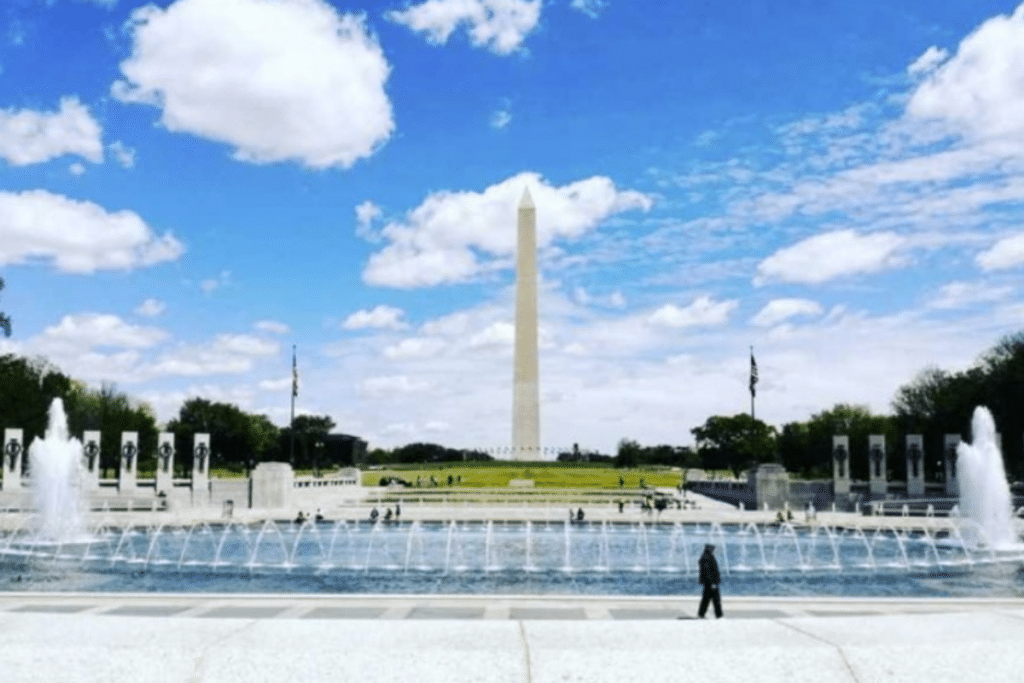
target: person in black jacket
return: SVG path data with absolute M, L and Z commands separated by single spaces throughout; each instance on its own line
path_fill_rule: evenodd
M 708 607 L 709 602 L 713 602 L 716 618 L 721 618 L 723 614 L 719 589 L 720 581 L 720 573 L 714 553 L 714 545 L 707 544 L 702 555 L 699 560 L 699 581 L 703 587 L 703 592 L 698 612 L 698 618 L 704 618 Z

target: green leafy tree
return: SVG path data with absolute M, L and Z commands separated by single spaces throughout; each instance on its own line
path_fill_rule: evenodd
M 1003 453 L 1006 466 L 1013 478 L 1021 478 L 1024 474 L 1024 443 L 1020 437 L 1024 429 L 1024 337 L 1024 331 L 1003 338 L 981 358 L 978 369 L 985 376 L 983 395 L 979 397 L 978 404 L 987 406 L 992 412 L 998 428 L 1002 434 L 1015 436 L 1003 439 Z
M 637 467 L 640 463 L 641 446 L 637 441 L 625 438 L 619 441 L 614 462 L 616 467 L 623 468 L 628 468 Z
M 327 466 L 324 444 L 327 436 L 336 425 L 330 416 L 322 415 L 300 415 L 295 417 L 292 426 L 280 430 L 280 445 L 282 452 L 290 455 L 292 451 L 292 436 L 294 432 L 294 459 L 293 466 L 299 469 L 319 468 Z
M 266 415 L 258 414 L 249 414 L 249 423 L 248 442 L 253 455 L 250 467 L 256 463 L 274 459 L 280 459 L 279 445 L 280 435 L 280 429 L 270 421 Z
M 617 467 L 634 467 L 644 465 L 662 465 L 684 467 L 699 467 L 700 459 L 694 451 L 689 446 L 674 446 L 666 444 L 660 444 L 652 446 L 643 446 L 633 439 L 623 439 L 619 442 L 614 462 Z
M 830 462 L 823 458 L 811 447 L 810 431 L 807 423 L 793 422 L 784 425 L 777 439 L 779 460 L 788 471 L 808 478 L 823 477 L 831 477 Z
M 1024 434 L 1024 412 L 1019 407 L 1024 404 L 1024 331 L 1003 338 L 980 358 L 974 366 L 959 372 L 950 372 L 935 368 L 926 368 L 909 383 L 899 388 L 892 403 L 899 429 L 903 433 L 920 433 L 924 435 L 926 456 L 926 477 L 938 479 L 942 474 L 943 434 L 956 433 L 969 438 L 970 421 L 976 406 L 983 405 L 991 410 L 999 430 L 1005 434 Z M 1004 463 L 1013 478 L 1024 477 L 1024 443 L 1018 438 L 1003 439 Z
M 254 460 L 255 449 L 252 441 L 253 435 L 251 417 L 233 404 L 214 402 L 196 397 L 186 401 L 179 410 L 178 417 L 168 423 L 167 430 L 175 434 L 177 456 L 175 468 L 183 472 L 190 472 L 193 465 L 193 454 L 194 433 L 210 433 L 210 465 L 241 472 Z
M 36 438 L 44 434 L 48 421 L 48 410 L 54 398 L 64 397 L 71 386 L 71 380 L 50 362 L 40 357 L 30 359 L 10 354 L 0 356 L 0 428 L 20 428 L 24 430 L 24 443 L 27 447 Z
M 702 425 L 691 430 L 697 442 L 697 453 L 706 469 L 730 469 L 737 477 L 741 471 L 758 463 L 775 461 L 776 457 L 776 442 L 777 436 L 775 428 L 744 413 L 731 416 L 712 416 Z
M 150 406 L 121 392 L 111 383 L 104 383 L 97 389 L 90 388 L 82 382 L 72 381 L 65 397 L 65 406 L 71 433 L 81 436 L 85 430 L 99 430 L 101 435 L 100 468 L 113 477 L 119 468 L 122 431 L 138 432 L 139 455 L 137 470 L 142 476 L 155 472 L 158 431 L 154 414 Z

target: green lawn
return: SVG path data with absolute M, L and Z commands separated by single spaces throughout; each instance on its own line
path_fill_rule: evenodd
M 625 487 L 635 489 L 639 486 L 641 478 L 646 486 L 677 486 L 680 482 L 681 472 L 663 468 L 639 469 L 619 469 L 609 466 L 582 466 L 570 464 L 531 464 L 463 465 L 454 463 L 450 465 L 393 468 L 363 470 L 362 481 L 364 486 L 377 486 L 383 476 L 398 477 L 414 485 L 418 476 L 423 487 L 431 487 L 430 476 L 434 477 L 440 487 L 447 487 L 448 476 L 452 476 L 455 482 L 453 487 L 507 487 L 511 479 L 533 479 L 535 487 L 566 488 L 595 488 L 618 489 L 621 475 Z

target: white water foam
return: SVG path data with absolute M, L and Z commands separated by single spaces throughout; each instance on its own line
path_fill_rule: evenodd
M 960 443 L 957 448 L 957 458 L 956 465 L 960 496 L 959 510 L 963 518 L 973 522 L 964 532 L 978 535 L 972 540 L 976 545 L 1000 549 L 1007 549 L 1018 546 L 1019 542 L 1013 523 L 1012 501 L 1004 467 L 1003 457 L 996 439 L 996 427 L 991 413 L 985 406 L 978 406 L 975 410 L 972 421 L 972 433 L 973 443 Z
M 70 541 L 84 533 L 81 489 L 83 476 L 83 447 L 81 441 L 75 438 L 69 438 L 66 416 L 62 400 L 55 397 L 49 409 L 49 421 L 44 437 L 35 440 L 29 450 L 31 484 L 38 516 L 38 536 L 40 540 L 56 542 Z

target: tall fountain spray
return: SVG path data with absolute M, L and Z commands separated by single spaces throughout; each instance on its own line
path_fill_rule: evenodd
M 31 483 L 38 516 L 38 532 L 41 540 L 61 542 L 71 540 L 83 533 L 83 517 L 81 500 L 83 447 L 81 441 L 69 437 L 66 416 L 62 400 L 55 397 L 49 409 L 49 421 L 44 437 L 34 441 L 29 450 Z
M 960 511 L 962 516 L 975 524 L 980 537 L 973 539 L 976 544 L 999 549 L 1009 548 L 1018 544 L 1017 534 L 1014 530 L 1011 496 L 1005 473 L 1003 458 L 996 440 L 996 430 L 994 420 L 989 410 L 983 406 L 978 406 L 975 410 L 972 421 L 972 444 L 960 443 L 957 448 L 957 473 L 960 495 Z

